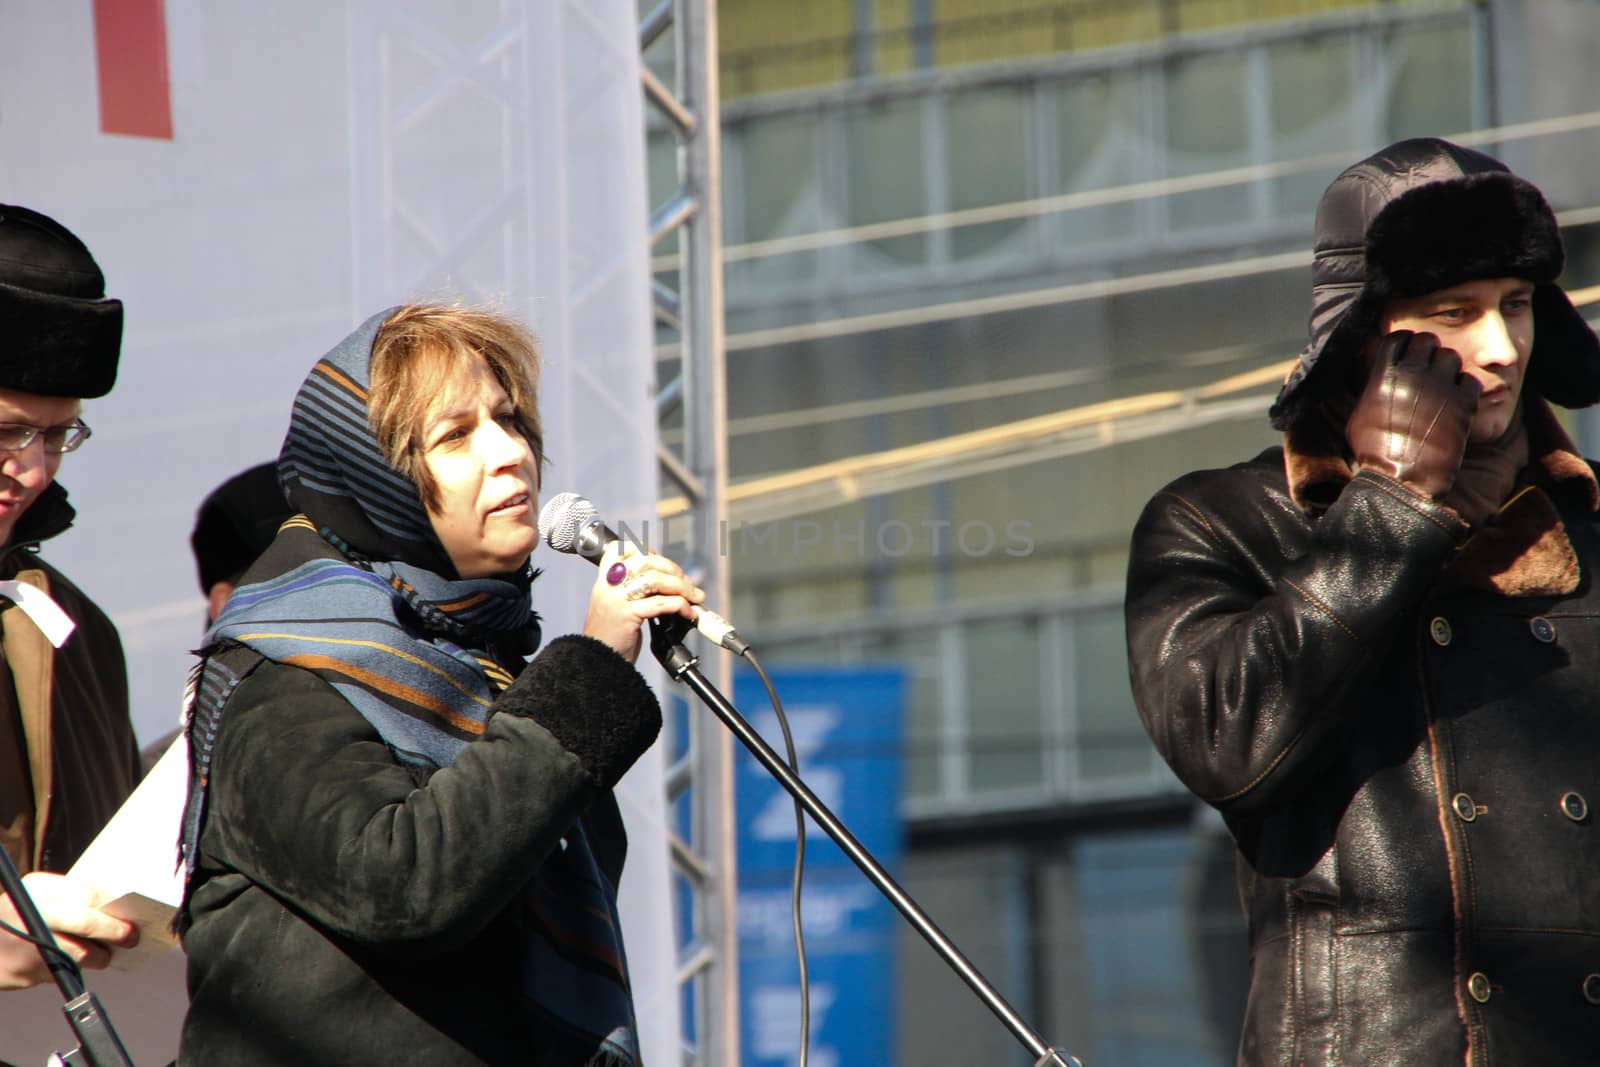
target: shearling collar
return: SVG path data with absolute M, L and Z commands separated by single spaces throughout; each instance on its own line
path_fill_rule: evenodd
M 1569 498 L 1590 512 L 1600 510 L 1600 484 L 1545 400 L 1536 394 L 1525 394 L 1523 407 L 1531 457 L 1514 492 L 1495 517 L 1462 544 L 1445 577 L 1449 584 L 1510 596 L 1533 596 L 1571 593 L 1580 580 L 1579 563 L 1550 494 Z M 1340 437 L 1307 425 L 1285 432 L 1283 450 L 1290 495 L 1296 505 L 1315 516 L 1324 512 L 1355 474 Z

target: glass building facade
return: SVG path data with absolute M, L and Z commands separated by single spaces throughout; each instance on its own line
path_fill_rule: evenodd
M 903 882 L 1026 1017 L 1088 1062 L 1188 1066 L 1231 1063 L 1247 963 L 1227 836 L 1168 773 L 1141 728 L 1129 694 L 1121 606 L 1128 534 L 1145 500 L 1183 471 L 1238 461 L 1276 443 L 1264 416 L 1283 366 L 1305 342 L 1312 216 L 1319 193 L 1343 166 L 1393 139 L 1504 128 L 1504 138 L 1477 141 L 1541 182 L 1573 156 L 1570 131 L 1532 140 L 1513 126 L 1538 108 L 1538 89 L 1511 91 L 1505 65 L 1557 30 L 1521 21 L 1522 5 L 1472 2 L 1172 0 L 728 0 L 720 5 L 729 454 L 734 495 L 726 539 L 737 620 L 776 663 L 898 663 L 909 677 L 902 812 L 911 836 Z M 909 930 L 900 967 L 901 1063 L 1031 1063 Z M 1569 287 L 1595 275 L 1582 201 L 1568 203 Z M 649 141 L 657 190 L 673 182 L 673 138 L 662 128 Z M 676 374 L 674 337 L 657 337 L 663 381 Z M 676 282 L 671 240 L 656 247 L 658 278 Z

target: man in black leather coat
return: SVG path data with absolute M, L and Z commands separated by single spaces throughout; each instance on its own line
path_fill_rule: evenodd
M 1485 155 L 1431 138 L 1397 143 L 1348 169 L 1327 189 L 1317 213 L 1311 341 L 1270 413 L 1285 445 L 1226 470 L 1195 472 L 1166 487 L 1149 502 L 1133 536 L 1126 604 L 1131 683 L 1144 726 L 1182 781 L 1222 813 L 1238 845 L 1240 890 L 1250 929 L 1251 979 L 1240 1065 L 1595 1063 L 1600 1050 L 1600 839 L 1591 805 L 1600 801 L 1600 484 L 1552 414 L 1548 401 L 1575 408 L 1600 399 L 1600 344 L 1555 282 L 1564 264 L 1559 230 L 1540 192 Z

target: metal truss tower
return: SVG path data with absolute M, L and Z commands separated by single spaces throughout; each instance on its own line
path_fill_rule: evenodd
M 658 444 L 661 472 L 684 493 L 688 508 L 675 523 L 686 526 L 685 537 L 671 539 L 689 546 L 684 563 L 706 591 L 709 605 L 728 605 L 729 584 L 718 534 L 725 528 L 727 479 L 717 23 L 715 0 L 664 0 L 641 21 L 640 44 L 644 53 L 671 28 L 675 39 L 676 89 L 669 88 L 641 62 L 643 93 L 676 137 L 679 189 L 651 214 L 651 245 L 677 233 L 681 258 L 677 292 L 658 280 L 652 284 L 656 320 L 680 334 L 680 375 L 658 393 L 658 416 L 665 420 L 681 412 L 684 445 L 681 457 Z M 739 1050 L 733 740 L 704 708 L 690 706 L 686 720 L 688 737 L 673 746 L 678 760 L 669 767 L 666 782 L 668 812 L 689 808 L 689 836 L 670 841 L 676 892 L 688 895 L 675 910 L 690 926 L 679 934 L 680 1002 L 693 1012 L 684 1022 L 685 1063 L 698 1067 L 738 1067 Z M 705 677 L 731 695 L 731 670 L 727 657 L 715 652 L 701 663 Z

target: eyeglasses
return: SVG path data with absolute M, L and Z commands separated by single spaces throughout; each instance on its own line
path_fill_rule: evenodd
M 60 454 L 73 451 L 91 436 L 91 428 L 79 418 L 63 425 L 40 428 L 24 424 L 0 423 L 0 451 L 9 452 L 25 450 L 38 438 L 42 440 L 44 451 L 50 454 Z

